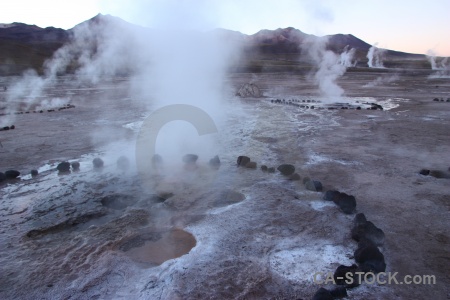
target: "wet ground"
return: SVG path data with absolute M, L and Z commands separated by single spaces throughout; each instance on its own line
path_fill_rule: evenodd
M 165 171 L 151 182 L 151 190 L 144 188 L 134 163 L 134 146 L 138 127 L 153 107 L 135 100 L 126 78 L 106 80 L 95 87 L 75 87 L 66 82 L 57 82 L 47 95 L 67 96 L 74 108 L 60 111 L 14 115 L 15 130 L 0 131 L 1 152 L 0 171 L 17 168 L 22 174 L 21 179 L 2 184 L 0 210 L 0 298 L 151 299 L 309 299 L 320 286 L 312 282 L 315 272 L 332 272 L 341 264 L 351 265 L 357 244 L 351 238 L 350 231 L 354 215 L 345 215 L 332 203 L 322 200 L 323 193 L 306 190 L 302 182 L 289 180 L 277 172 L 273 175 L 259 170 L 261 164 L 276 167 L 283 163 L 292 163 L 302 178 L 309 177 L 321 181 L 325 190 L 336 189 L 356 196 L 357 212 L 362 212 L 386 233 L 386 244 L 381 248 L 386 260 L 388 272 L 399 272 L 399 277 L 406 275 L 436 275 L 436 285 L 364 285 L 348 291 L 349 299 L 445 299 L 450 296 L 449 251 L 450 179 L 419 175 L 421 168 L 445 171 L 449 168 L 450 137 L 448 129 L 450 125 L 450 82 L 448 78 L 430 78 L 422 74 L 401 74 L 390 81 L 388 72 L 346 73 L 340 82 L 347 94 L 340 99 L 322 97 L 305 76 L 281 74 L 240 74 L 229 77 L 230 92 L 223 106 L 223 120 L 219 122 L 213 152 L 199 157 L 196 168 L 187 168 L 180 162 L 165 161 Z M 250 80 L 262 88 L 265 98 L 237 99 L 232 92 Z M 54 169 L 61 160 L 80 161 L 80 171 L 62 175 Z M 245 154 L 258 164 L 258 169 L 236 168 L 236 157 Z M 125 171 L 117 167 L 116 160 L 121 154 L 129 158 L 132 167 Z M 302 105 L 315 100 L 315 109 L 271 101 L 278 98 Z M 220 170 L 210 168 L 208 161 L 216 153 L 221 159 Z M 98 171 L 92 168 L 93 157 L 102 157 L 106 165 Z M 378 103 L 385 110 L 371 110 L 362 103 Z M 38 177 L 28 175 L 31 169 L 39 169 Z M 445 101 L 432 101 L 436 97 Z

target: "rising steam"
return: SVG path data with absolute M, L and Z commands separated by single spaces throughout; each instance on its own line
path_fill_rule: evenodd
M 376 42 L 369 50 L 367 54 L 368 62 L 368 66 L 371 68 L 384 68 L 383 62 L 384 56 L 386 50 L 378 48 Z
M 314 76 L 315 83 L 317 84 L 322 95 L 326 97 L 326 101 L 336 101 L 343 95 L 344 91 L 335 81 L 346 72 L 347 68 L 354 65 L 353 59 L 354 53 L 354 49 L 349 50 L 347 46 L 341 56 L 332 51 L 325 49 L 329 38 L 325 37 L 320 38 L 314 37 L 304 42 L 302 46 L 314 63 L 317 69 L 317 70 Z

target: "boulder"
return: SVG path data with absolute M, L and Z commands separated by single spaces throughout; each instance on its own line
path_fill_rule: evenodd
M 192 164 L 197 162 L 196 161 L 198 160 L 198 155 L 192 154 L 187 154 L 183 156 L 182 160 L 184 163 L 188 163 Z
M 308 177 L 304 177 L 302 181 L 304 185 L 305 184 L 307 184 L 305 183 L 309 181 L 312 180 Z
M 218 155 L 215 156 L 211 159 L 209 160 L 209 164 L 211 168 L 215 169 L 219 169 L 221 163 Z
M 338 192 L 340 193 L 336 195 L 335 196 L 332 201 L 337 205 L 338 205 L 341 210 L 346 214 L 350 214 L 353 213 L 356 207 L 356 201 L 355 197 L 351 195 L 347 195 L 346 193 L 342 193 Z
M 73 171 L 79 171 L 80 167 L 80 163 L 78 162 L 72 162 L 71 165 Z
M 12 130 L 14 130 L 15 129 L 15 125 L 11 125 L 10 128 Z
M 116 165 L 117 163 L 117 168 L 123 171 L 127 171 L 130 167 L 130 163 L 129 159 L 125 156 L 120 156 L 117 160 Z
M 240 166 L 245 166 L 250 162 L 250 158 L 246 156 L 239 156 L 237 159 L 237 165 Z
M 4 182 L 2 181 L 6 180 L 6 175 L 2 172 L 0 172 L 0 182 Z
M 240 88 L 236 95 L 242 97 L 246 98 L 247 97 L 251 97 L 258 98 L 262 96 L 262 93 L 260 89 L 256 84 L 250 83 L 246 83 Z
M 285 176 L 289 176 L 293 174 L 295 171 L 295 167 L 293 165 L 289 164 L 282 164 L 276 169 Z
M 268 173 L 275 173 L 275 168 L 273 167 L 269 167 L 267 170 Z
M 7 180 L 8 179 L 16 179 L 19 175 L 20 177 L 20 172 L 16 170 L 9 170 L 4 173 L 4 174 Z
M 430 174 L 430 170 L 426 169 L 421 169 L 419 172 L 419 174 L 426 176 Z
M 100 158 L 94 158 L 93 161 L 93 165 L 95 169 L 99 169 L 103 167 L 104 165 L 104 163 L 102 159 Z
M 248 162 L 245 166 L 246 168 L 255 169 L 257 168 L 257 163 L 255 162 L 249 161 L 251 162 Z
M 377 246 L 372 242 L 366 239 L 361 239 L 358 244 L 358 247 L 354 253 L 354 257 L 356 262 L 360 264 L 360 269 L 364 272 L 373 272 L 377 273 L 385 271 L 386 267 L 384 256 L 379 250 Z
M 308 190 L 318 192 L 322 191 L 322 185 L 320 181 L 310 180 L 308 180 L 305 184 L 305 188 Z
M 384 244 L 385 236 L 384 231 L 379 228 L 375 226 L 372 222 L 365 220 L 364 214 L 357 214 L 354 221 L 354 226 L 351 231 L 352 238 L 357 241 L 364 239 L 366 239 L 378 246 L 382 246 Z M 360 216 L 363 215 L 364 219 Z
M 70 168 L 71 164 L 69 162 L 63 161 L 65 162 L 62 162 L 57 165 L 57 169 L 58 171 L 63 173 L 66 172 L 70 172 Z
M 260 167 L 263 172 L 267 172 L 268 171 L 268 167 L 265 165 L 261 165 L 261 167 Z
M 450 174 L 444 171 L 436 170 L 430 170 L 430 171 L 429 175 L 436 178 L 450 178 Z
M 335 197 L 340 193 L 336 190 L 329 190 L 327 191 L 326 191 L 324 195 L 323 200 L 329 201 L 333 201 L 334 198 L 335 200 Z
M 339 299 L 344 298 L 348 296 L 347 291 L 348 290 L 344 287 L 337 287 L 330 291 L 331 295 L 335 298 L 333 299 Z
M 333 300 L 334 298 L 331 293 L 327 289 L 323 288 L 320 288 L 314 295 L 312 299 L 313 300 Z
M 342 285 L 351 288 L 358 286 L 362 283 L 357 279 L 359 278 L 355 273 L 360 271 L 357 265 L 354 264 L 350 266 L 341 265 L 337 268 L 333 275 L 335 283 L 338 285 Z M 352 280 L 353 278 L 353 282 L 351 282 Z
M 30 173 L 32 177 L 36 177 L 38 174 L 38 170 L 33 169 L 33 171 L 32 169 Z

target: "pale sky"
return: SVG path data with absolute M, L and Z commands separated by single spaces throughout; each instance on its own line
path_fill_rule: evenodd
M 341 33 L 354 35 L 370 44 L 378 43 L 378 47 L 407 52 L 424 54 L 430 51 L 441 56 L 450 56 L 450 0 L 108 0 L 83 0 L 73 1 L 49 0 L 18 0 L 8 1 L 2 0 L 0 11 L 0 23 L 20 22 L 45 27 L 50 26 L 68 29 L 100 13 L 114 15 L 129 22 L 149 27 L 168 26 L 196 29 L 210 29 L 218 27 L 239 31 L 250 35 L 262 29 L 270 29 L 294 27 L 310 34 L 323 35 Z

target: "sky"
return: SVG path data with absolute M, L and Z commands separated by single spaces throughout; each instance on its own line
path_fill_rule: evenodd
M 50 26 L 68 29 L 100 13 L 119 17 L 131 23 L 153 28 L 168 27 L 207 30 L 219 27 L 249 34 L 253 34 L 262 29 L 271 29 L 294 27 L 306 33 L 320 36 L 339 33 L 352 34 L 370 44 L 377 44 L 378 47 L 407 52 L 443 56 L 450 56 L 450 0 L 271 0 L 83 0 L 73 1 L 49 0 L 16 0 L 2 2 L 0 13 L 0 23 L 20 22 L 45 27 Z

